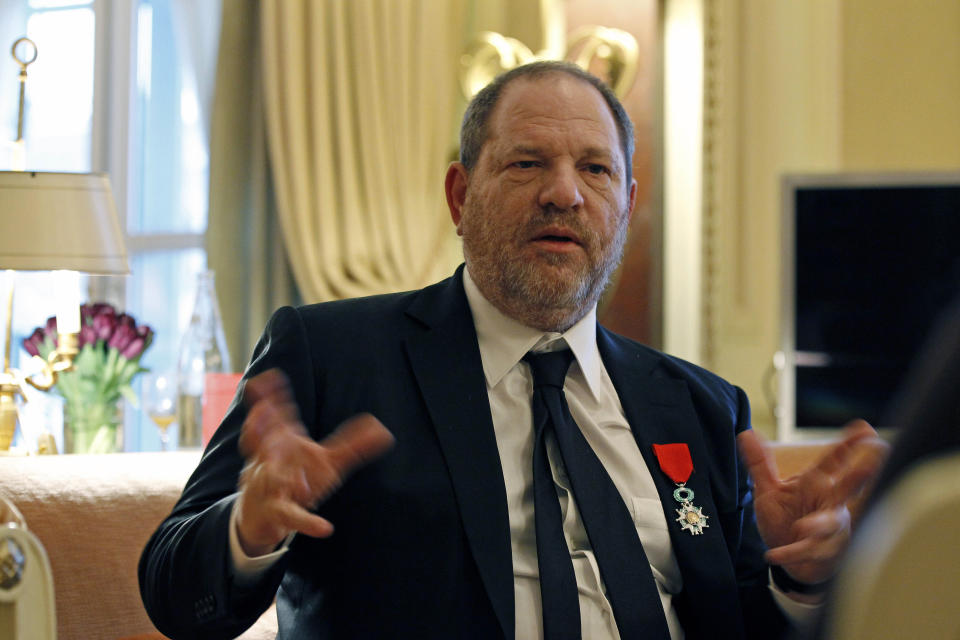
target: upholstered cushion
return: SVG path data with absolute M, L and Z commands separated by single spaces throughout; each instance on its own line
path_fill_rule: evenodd
M 0 457 L 0 488 L 21 511 L 29 529 L 40 539 L 48 554 L 54 577 L 58 634 L 60 640 L 80 640 L 113 639 L 156 632 L 141 603 L 137 575 L 137 565 L 140 553 L 155 528 L 171 509 L 199 458 L 198 452 L 12 457 Z M 244 638 L 273 638 L 276 634 L 275 612 L 272 619 L 265 619 Z

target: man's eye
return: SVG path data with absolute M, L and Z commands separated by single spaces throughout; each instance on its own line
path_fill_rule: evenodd
M 608 173 L 607 167 L 601 164 L 589 164 L 586 169 L 591 173 L 597 175 Z
M 531 160 L 521 160 L 513 163 L 513 167 L 514 166 L 521 169 L 527 169 L 532 168 L 536 166 L 536 162 Z

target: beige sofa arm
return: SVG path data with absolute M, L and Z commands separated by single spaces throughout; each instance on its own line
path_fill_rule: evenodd
M 148 618 L 140 599 L 137 570 L 140 553 L 157 526 L 169 514 L 185 483 L 199 460 L 199 452 L 171 452 L 52 456 L 0 457 L 0 487 L 18 507 L 28 526 L 45 548 L 53 571 L 58 635 L 60 640 L 116 639 L 144 635 L 161 638 Z M 272 609 L 242 638 L 259 640 L 276 636 L 276 614 Z

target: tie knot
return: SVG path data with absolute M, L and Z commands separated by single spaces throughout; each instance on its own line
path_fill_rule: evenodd
M 540 386 L 552 386 L 562 389 L 567 371 L 573 359 L 573 354 L 569 348 L 564 350 L 540 353 L 528 352 L 523 358 L 531 367 L 535 387 Z

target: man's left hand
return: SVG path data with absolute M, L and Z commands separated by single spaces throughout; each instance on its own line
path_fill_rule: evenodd
M 871 484 L 886 458 L 889 447 L 865 421 L 857 420 L 846 426 L 842 440 L 830 447 L 817 463 L 802 473 L 787 479 L 780 480 L 772 451 L 752 429 L 738 435 L 738 447 L 754 483 L 754 505 L 759 532 L 768 548 L 766 559 L 771 564 L 780 565 L 796 580 L 806 583 L 820 583 L 832 577 L 850 538 L 853 516 L 858 514 Z

